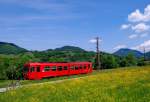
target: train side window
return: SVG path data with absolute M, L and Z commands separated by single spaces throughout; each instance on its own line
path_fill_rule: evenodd
M 90 63 L 88 66 L 89 70 L 90 68 Z
M 30 70 L 30 72 L 34 72 L 35 71 L 35 67 L 31 67 Z
M 37 72 L 40 72 L 40 66 L 37 66 Z
M 66 66 L 64 66 L 64 70 L 68 70 L 68 67 Z
M 58 71 L 62 71 L 62 66 L 59 66 L 57 67 Z
M 78 66 L 75 66 L 75 70 L 78 70 Z
M 81 64 L 79 68 L 82 69 L 82 65 Z
M 56 71 L 56 66 L 52 66 L 52 71 Z
M 84 65 L 84 69 L 86 69 L 86 65 Z
M 44 68 L 44 72 L 51 70 L 50 69 L 50 67 L 49 66 L 45 66 Z
M 74 70 L 74 66 L 71 66 L 71 70 Z

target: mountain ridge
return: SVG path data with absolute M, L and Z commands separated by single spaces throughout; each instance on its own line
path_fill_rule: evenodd
M 4 42 L 0 42 L 0 54 L 16 54 L 26 52 L 30 52 L 30 50 L 28 50 L 17 45 L 13 43 Z M 143 53 L 139 51 L 126 48 L 121 48 L 123 49 L 120 49 L 117 51 L 113 53 L 112 54 L 118 56 L 123 57 L 121 56 L 126 56 L 130 53 L 133 53 L 134 56 L 138 58 L 144 56 L 144 55 Z M 66 45 L 66 46 L 61 47 L 53 49 L 42 50 L 45 51 L 68 51 L 83 52 L 89 52 L 91 51 L 87 51 L 79 47 Z M 146 54 L 147 58 L 150 58 L 150 52 L 147 52 Z M 41 52 L 43 51 L 38 51 Z M 108 53 L 110 54 L 112 53 Z
M 0 54 L 18 54 L 19 53 L 28 52 L 28 50 L 27 50 L 12 43 L 2 42 L 0 42 Z
M 58 48 L 53 49 L 56 51 L 78 51 L 81 52 L 79 51 L 83 52 L 85 51 L 85 50 L 79 47 L 66 45 L 67 46 L 65 46 Z
M 141 52 L 137 50 L 134 50 L 126 48 L 121 48 L 123 49 L 120 49 L 112 54 L 115 54 L 113 55 L 122 56 L 126 56 L 130 53 L 131 53 L 136 57 L 138 58 L 143 56 L 144 54 Z

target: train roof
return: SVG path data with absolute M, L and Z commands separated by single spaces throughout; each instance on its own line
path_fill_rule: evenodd
M 25 65 L 42 65 L 55 64 L 91 64 L 91 62 L 30 62 Z

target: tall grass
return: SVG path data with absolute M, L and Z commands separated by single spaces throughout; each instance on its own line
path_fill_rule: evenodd
M 0 102 L 149 102 L 150 100 L 150 66 L 145 67 L 125 69 L 118 69 L 106 71 L 100 73 L 95 75 L 91 75 L 87 77 L 80 79 L 74 79 L 68 80 L 60 83 L 37 85 L 33 85 L 29 87 L 25 87 L 10 91 L 5 93 L 1 93 L 0 96 Z

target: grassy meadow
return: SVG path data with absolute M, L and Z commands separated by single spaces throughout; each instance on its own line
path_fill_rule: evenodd
M 0 102 L 149 102 L 150 100 L 150 66 L 146 66 L 144 67 L 135 67 L 125 68 L 121 69 L 121 68 L 110 70 L 101 71 L 98 73 L 90 75 L 84 78 L 67 80 L 63 82 L 50 84 L 46 83 L 41 85 L 35 84 L 29 87 L 30 86 L 25 86 L 21 88 L 19 88 L 15 90 L 9 91 L 5 93 L 0 93 Z

